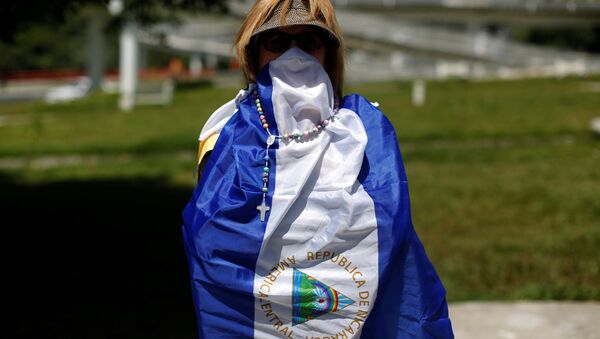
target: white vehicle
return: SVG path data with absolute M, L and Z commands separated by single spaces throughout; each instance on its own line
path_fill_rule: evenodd
M 78 99 L 86 96 L 89 92 L 91 88 L 91 79 L 88 77 L 80 77 L 78 80 L 70 84 L 56 87 L 49 90 L 48 91 L 45 96 L 45 101 L 48 103 L 53 103 L 66 102 Z

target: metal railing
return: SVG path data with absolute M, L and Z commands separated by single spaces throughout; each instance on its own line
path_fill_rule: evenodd
M 597 8 L 600 4 L 600 0 L 584 0 L 576 1 L 554 0 L 462 0 L 332 0 L 335 6 L 344 7 L 354 6 L 381 7 L 399 7 L 403 6 L 436 7 L 493 7 L 502 8 L 504 7 L 529 9 L 536 8 L 559 9 L 563 8 L 569 10 Z

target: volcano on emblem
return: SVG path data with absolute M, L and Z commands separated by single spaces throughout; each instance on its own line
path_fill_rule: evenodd
M 334 313 L 354 303 L 354 301 L 338 291 L 313 277 L 302 272 L 294 267 L 293 274 L 292 307 L 292 326 L 298 325 L 328 313 Z

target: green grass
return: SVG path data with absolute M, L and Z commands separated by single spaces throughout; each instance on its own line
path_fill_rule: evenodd
M 360 93 L 377 102 L 395 126 L 404 157 L 410 184 L 413 220 L 427 250 L 447 288 L 449 300 L 508 299 L 543 299 L 600 300 L 600 140 L 590 133 L 587 126 L 591 118 L 600 115 L 600 94 L 582 91 L 581 82 L 600 81 L 599 77 L 486 82 L 454 81 L 427 83 L 427 104 L 414 108 L 410 102 L 410 83 L 402 82 L 355 85 L 347 91 Z M 162 178 L 172 185 L 191 189 L 197 136 L 203 123 L 210 113 L 237 93 L 236 89 L 204 88 L 177 92 L 173 104 L 167 107 L 139 107 L 129 114 L 116 110 L 117 97 L 98 95 L 75 103 L 51 106 L 40 103 L 3 104 L 0 111 L 10 124 L 0 127 L 0 161 L 25 159 L 25 166 L 0 170 L 14 180 L 33 185 L 65 180 L 80 181 L 113 178 Z M 61 166 L 38 166 L 35 159 L 52 156 L 63 157 L 70 155 L 84 156 L 83 163 Z
M 518 145 L 502 148 L 449 151 L 439 150 L 433 151 L 421 150 L 407 153 L 407 165 L 411 186 L 414 221 L 438 269 L 443 276 L 452 299 L 600 299 L 598 284 L 600 263 L 597 251 L 600 239 L 600 176 L 597 169 L 600 161 L 600 150 L 596 141 L 584 142 L 557 144 Z
M 209 89 L 199 92 L 187 92 L 178 93 L 174 104 L 167 107 L 144 107 L 125 114 L 116 109 L 117 97 L 100 95 L 74 103 L 49 106 L 41 104 L 13 104 L 1 108 L 9 118 L 20 113 L 28 113 L 27 118 L 31 123 L 14 126 L 10 128 L 3 128 L 0 155 L 112 153 L 119 152 L 150 153 L 193 148 L 199 129 L 211 110 L 230 99 L 232 91 Z
M 545 79 L 520 81 L 481 83 L 455 81 L 429 84 L 427 105 L 418 109 L 409 106 L 409 84 L 384 84 L 357 90 L 379 103 L 395 126 L 403 149 L 411 190 L 413 220 L 448 290 L 450 300 L 497 299 L 600 299 L 600 257 L 596 254 L 600 241 L 600 140 L 592 136 L 587 127 L 592 117 L 600 115 L 600 94 L 581 92 L 580 79 Z

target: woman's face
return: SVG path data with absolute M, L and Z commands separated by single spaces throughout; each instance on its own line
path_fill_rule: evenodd
M 258 51 L 258 70 L 262 69 L 266 64 L 280 56 L 291 47 L 298 47 L 302 49 L 306 52 L 312 55 L 325 67 L 326 49 L 323 39 L 323 36 L 318 28 L 308 25 L 293 25 L 270 30 L 260 33 Z

